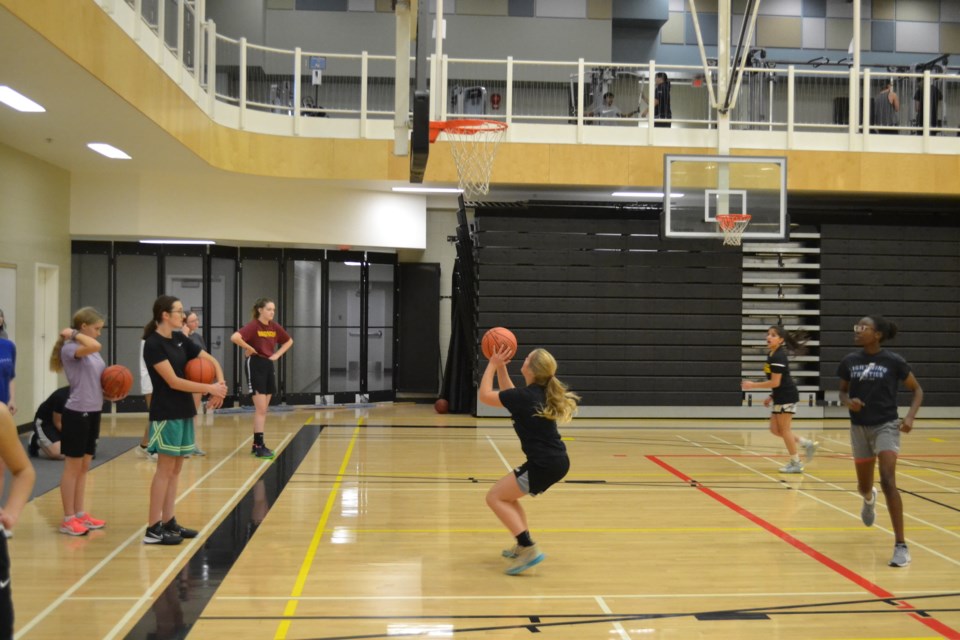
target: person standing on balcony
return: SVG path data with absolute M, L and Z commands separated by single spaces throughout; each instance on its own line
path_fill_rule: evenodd
M 940 126 L 940 122 L 938 119 L 939 105 L 942 98 L 942 94 L 937 85 L 936 80 L 931 79 L 930 86 L 930 103 L 929 107 L 930 121 L 930 127 L 935 128 Z M 917 133 L 922 135 L 924 112 L 924 104 L 923 87 L 921 83 L 915 93 L 914 98 L 916 117 L 916 125 L 919 130 Z M 937 132 L 931 130 L 931 135 L 937 135 Z
M 899 134 L 899 130 L 892 128 L 898 126 L 900 105 L 899 98 L 893 87 L 893 82 L 891 78 L 884 81 L 883 88 L 877 95 L 874 100 L 873 108 L 874 116 L 874 124 L 880 128 L 875 131 L 881 134 Z
M 671 103 L 671 83 L 665 72 L 659 72 L 655 74 L 654 107 L 654 127 L 671 127 L 672 112 Z M 649 111 L 645 110 L 641 113 L 641 117 L 646 117 Z

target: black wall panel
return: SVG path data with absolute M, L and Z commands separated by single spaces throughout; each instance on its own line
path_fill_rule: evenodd
M 911 365 L 925 393 L 924 406 L 960 406 L 960 228 L 853 224 L 822 224 L 821 229 L 821 382 L 825 389 L 837 389 L 839 384 L 836 374 L 837 365 L 844 356 L 857 348 L 853 341 L 853 324 L 865 315 L 882 315 L 897 323 L 900 333 L 884 347 L 903 356 Z M 910 394 L 902 394 L 901 404 L 909 403 Z
M 521 353 L 509 370 L 517 377 L 522 358 L 531 348 L 542 347 L 552 352 L 560 363 L 559 377 L 581 396 L 585 404 L 597 406 L 739 406 L 742 290 L 742 254 L 717 242 L 664 240 L 659 237 L 659 217 L 604 209 L 575 209 L 541 207 L 539 211 L 499 208 L 477 209 L 475 219 L 478 283 L 478 323 L 480 334 L 492 326 L 508 326 L 517 336 Z

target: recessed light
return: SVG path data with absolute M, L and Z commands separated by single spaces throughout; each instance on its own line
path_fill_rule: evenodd
M 615 197 L 644 198 L 664 198 L 664 192 L 636 192 L 624 191 L 622 192 L 613 192 L 611 195 Z M 671 199 L 683 197 L 684 194 L 680 193 L 671 193 Z
M 131 159 L 131 157 L 123 151 L 105 143 L 90 143 L 86 146 L 92 150 L 111 159 Z
M 391 191 L 398 192 L 412 193 L 433 194 L 457 194 L 462 193 L 462 189 L 456 188 L 442 188 L 420 187 L 393 187 Z
M 138 242 L 145 244 L 169 244 L 192 245 L 214 245 L 217 243 L 212 240 L 198 240 L 176 239 L 143 239 Z
M 23 112 L 46 112 L 44 107 L 16 91 L 8 86 L 0 85 L 0 102 L 1 102 L 18 111 Z

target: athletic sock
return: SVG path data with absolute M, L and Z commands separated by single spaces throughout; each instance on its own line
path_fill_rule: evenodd
M 254 433 L 254 445 L 261 446 L 265 446 L 264 441 L 264 434 L 262 433 Z
M 516 536 L 517 543 L 521 546 L 528 547 L 533 546 L 534 543 L 531 538 L 528 530 L 523 531 L 523 532 Z
M 800 457 L 799 454 L 794 454 L 796 455 L 791 456 L 791 461 L 797 463 L 801 462 L 800 461 Z

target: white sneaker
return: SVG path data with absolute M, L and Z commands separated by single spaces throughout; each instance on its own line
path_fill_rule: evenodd
M 138 445 L 136 448 L 137 455 L 142 458 L 153 462 L 157 461 L 157 453 L 150 453 L 147 448 Z
M 896 543 L 893 556 L 889 563 L 889 566 L 894 567 L 905 567 L 909 565 L 911 561 L 911 557 L 907 545 L 903 543 Z
M 815 455 L 820 443 L 813 440 L 808 440 L 804 446 L 805 452 L 805 458 L 808 463 L 813 459 Z
M 877 491 L 876 487 L 872 487 L 872 496 L 870 501 L 864 500 L 861 512 L 861 518 L 864 525 L 868 527 L 872 526 L 874 524 L 876 515 L 876 509 Z
M 779 469 L 779 473 L 792 474 L 799 474 L 803 473 L 803 467 L 799 461 L 790 460 L 787 465 Z

